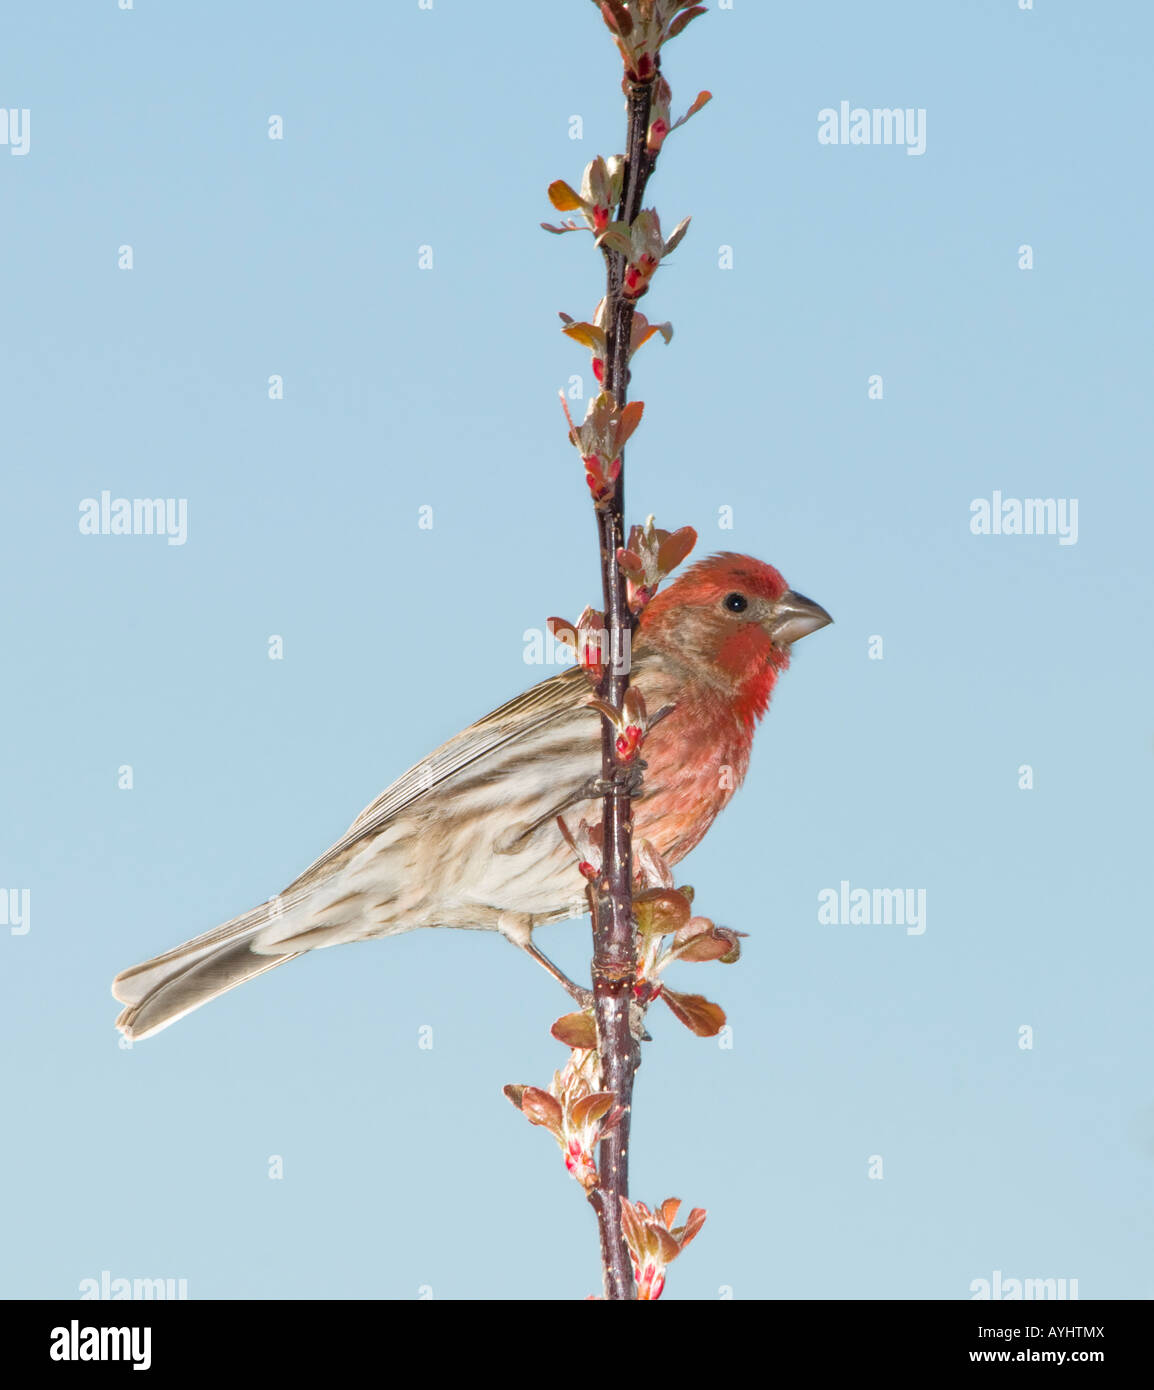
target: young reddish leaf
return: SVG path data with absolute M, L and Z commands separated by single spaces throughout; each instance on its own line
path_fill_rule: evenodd
M 564 334 L 581 345 L 594 352 L 603 352 L 606 345 L 606 337 L 604 331 L 594 325 L 584 322 L 574 322 L 570 321 L 562 330 Z
M 740 937 L 747 935 L 728 928 L 715 926 L 708 918 L 694 917 L 676 935 L 673 944 L 673 951 L 677 958 L 689 962 L 699 962 L 718 960 L 728 964 L 734 963 L 740 956 Z
M 683 116 L 674 123 L 672 129 L 676 129 L 685 123 L 701 110 L 712 98 L 712 93 L 707 90 L 703 90 Z
M 601 1119 L 612 1109 L 615 1099 L 614 1092 L 599 1092 L 590 1094 L 575 1102 L 571 1111 L 572 1122 L 577 1128 L 582 1128 Z
M 714 929 L 714 923 L 709 919 L 703 916 L 692 916 L 678 932 L 673 943 L 674 946 L 680 946 L 688 943 L 703 934 L 711 933 Z
M 580 229 L 575 222 L 569 222 L 559 226 L 543 222 L 539 226 L 548 232 L 559 235 Z
M 650 889 L 634 896 L 634 905 L 640 929 L 649 932 L 655 931 L 663 935 L 677 932 L 689 922 L 691 911 L 689 903 L 680 892 L 670 889 Z
M 583 205 L 582 198 L 563 180 L 556 180 L 548 186 L 548 196 L 553 206 L 560 211 L 573 211 L 581 209 Z
M 554 1038 L 572 1048 L 587 1049 L 594 1049 L 597 1045 L 596 1025 L 593 1019 L 588 1013 L 577 1011 L 561 1017 L 552 1025 L 551 1033 Z
M 523 1089 L 521 1100 L 521 1109 L 532 1124 L 544 1126 L 559 1135 L 562 1128 L 562 1111 L 559 1101 L 548 1092 L 532 1086 L 528 1086 Z
M 706 13 L 706 7 L 702 5 L 698 5 L 677 15 L 668 28 L 662 42 L 667 42 L 681 33 L 690 22 L 699 15 Z
M 578 870 L 588 879 L 592 880 L 600 870 L 601 858 L 600 844 L 601 836 L 601 822 L 591 826 L 584 821 L 579 822 L 577 836 L 573 834 L 562 817 L 558 816 L 556 821 L 563 838 L 578 860 Z
M 659 332 L 667 345 L 673 336 L 673 328 L 670 322 L 659 324 L 651 324 L 646 321 L 643 315 L 638 310 L 634 317 L 634 330 L 631 336 L 630 356 Z
M 625 692 L 622 708 L 626 723 L 644 727 L 646 723 L 647 708 L 643 693 L 638 686 L 632 685 Z
M 732 939 L 731 949 L 725 954 L 719 957 L 720 963 L 728 965 L 737 962 L 740 957 L 741 949 L 738 937 L 748 935 L 744 933 L 740 933 L 724 928 L 717 928 L 718 932 L 724 933 Z
M 650 1244 L 656 1246 L 655 1252 L 663 1264 L 667 1265 L 675 1259 L 680 1252 L 681 1248 L 674 1237 L 664 1226 L 658 1225 L 649 1226 Z
M 605 629 L 606 621 L 604 613 L 599 610 L 593 609 L 591 605 L 586 605 L 579 617 L 577 625 L 580 631 L 590 630 L 599 632 Z
M 645 335 L 645 341 L 655 333 L 659 333 L 667 345 L 671 342 L 674 332 L 672 323 L 668 321 L 650 326 Z
M 697 542 L 697 534 L 694 528 L 686 526 L 667 536 L 660 544 L 658 551 L 658 564 L 663 574 L 668 574 L 673 570 L 690 554 Z
M 616 443 L 618 450 L 622 449 L 640 423 L 644 409 L 644 401 L 629 401 L 621 412 L 617 426 L 616 435 Z
M 657 1213 L 668 1230 L 672 1231 L 674 1222 L 681 1203 L 680 1199 L 668 1198 L 658 1206 Z
M 661 996 L 678 1019 L 697 1035 L 704 1037 L 716 1036 L 727 1021 L 724 1011 L 717 1005 L 699 995 L 686 995 L 673 992 L 666 987 Z
M 635 874 L 648 886 L 657 886 L 672 889 L 674 885 L 673 874 L 667 863 L 651 842 L 642 836 L 633 841 Z
M 586 706 L 597 710 L 616 728 L 621 728 L 621 713 L 610 704 L 594 696 L 585 702 Z
M 577 630 L 573 624 L 564 619 L 550 616 L 547 620 L 547 628 L 557 640 L 570 647 L 576 649 L 578 644 Z
M 622 1195 L 621 1200 L 623 1233 L 630 1250 L 638 1254 L 643 1252 L 645 1241 L 645 1230 L 638 1207 L 645 1213 L 644 1203 L 635 1205 Z
M 633 30 L 633 18 L 620 0 L 601 0 L 600 8 L 605 22 L 611 31 L 623 37 L 627 37 Z
M 685 1249 L 700 1231 L 707 1217 L 707 1209 L 693 1208 L 684 1226 L 673 1231 L 674 1236 L 678 1241 L 681 1250 Z
M 602 1121 L 599 1133 L 599 1139 L 605 1139 L 624 1117 L 625 1111 L 621 1106 L 615 1106 Z
M 676 950 L 677 959 L 689 963 L 703 963 L 719 960 L 733 949 L 732 944 L 727 939 L 716 937 L 710 923 L 709 928 L 697 934 L 682 947 Z

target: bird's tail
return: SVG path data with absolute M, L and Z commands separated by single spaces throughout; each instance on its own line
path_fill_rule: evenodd
M 113 981 L 112 995 L 127 1006 L 115 1022 L 123 1034 L 134 1041 L 148 1037 L 221 994 L 303 953 L 297 949 L 275 954 L 254 949 L 258 935 L 269 922 L 274 910 L 268 903 L 163 954 L 120 973 Z

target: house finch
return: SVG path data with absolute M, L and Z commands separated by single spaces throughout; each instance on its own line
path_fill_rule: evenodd
M 585 882 L 557 824 L 557 815 L 593 795 L 601 770 L 601 714 L 588 706 L 591 688 L 583 671 L 572 667 L 534 686 L 460 733 L 402 776 L 358 816 L 346 834 L 276 898 L 175 949 L 117 975 L 112 992 L 126 1006 L 116 1023 L 133 1040 L 146 1037 L 229 989 L 311 949 L 435 926 L 497 930 L 547 964 L 531 943 L 534 926 L 586 912 Z M 630 676 L 652 711 L 669 708 L 644 740 L 644 783 L 633 805 L 633 829 L 672 865 L 696 846 L 746 775 L 754 732 L 794 641 L 832 621 L 822 607 L 789 590 L 777 570 L 750 557 L 726 553 L 706 558 L 656 595 L 644 610 L 632 644 Z

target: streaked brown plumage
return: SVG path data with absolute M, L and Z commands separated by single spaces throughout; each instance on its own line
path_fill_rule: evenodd
M 600 715 L 586 705 L 591 689 L 582 672 L 571 668 L 531 688 L 454 737 L 394 783 L 355 819 L 348 832 L 276 898 L 198 938 L 116 976 L 112 992 L 126 1007 L 116 1022 L 133 1039 L 148 1036 L 221 993 L 311 949 L 432 926 L 496 929 L 526 948 L 535 926 L 585 911 L 584 882 L 554 820 L 562 812 L 581 817 L 580 795 L 600 773 Z M 727 554 L 701 561 L 655 597 L 644 612 L 632 650 L 631 675 L 651 711 L 672 707 L 646 738 L 644 790 L 634 804 L 635 835 L 648 839 L 670 863 L 676 863 L 698 843 L 747 773 L 753 733 L 796 639 L 831 621 L 823 609 L 788 590 L 778 571 L 749 557 Z

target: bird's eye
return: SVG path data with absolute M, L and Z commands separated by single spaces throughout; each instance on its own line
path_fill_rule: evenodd
M 731 592 L 723 599 L 723 606 L 729 611 L 735 613 L 740 613 L 745 611 L 748 607 L 748 599 L 742 594 L 735 592 Z

